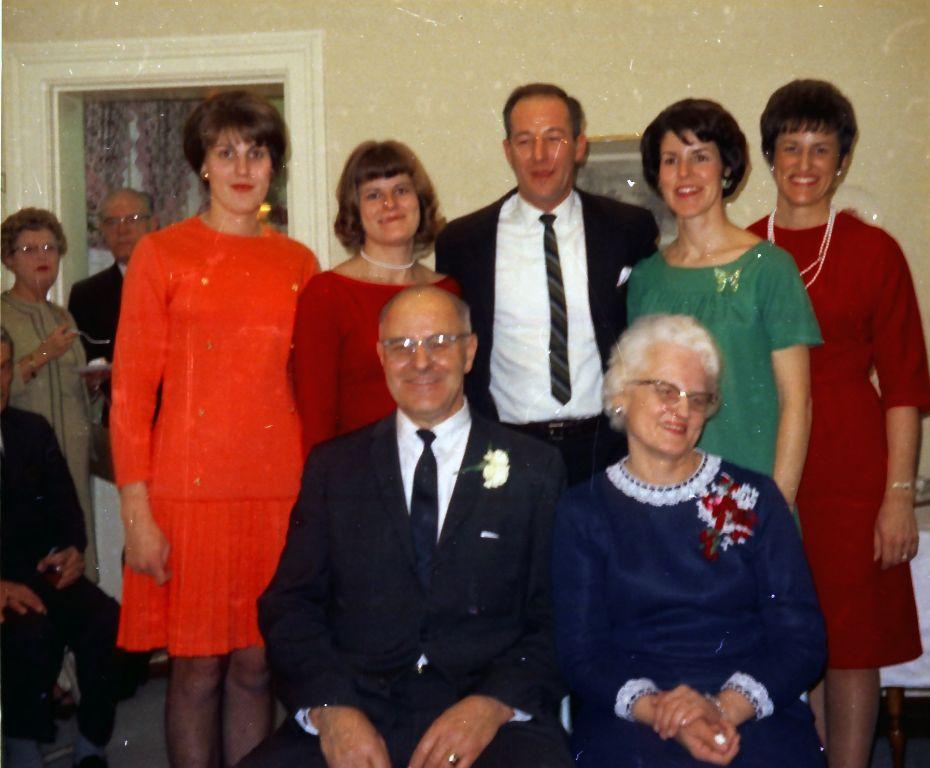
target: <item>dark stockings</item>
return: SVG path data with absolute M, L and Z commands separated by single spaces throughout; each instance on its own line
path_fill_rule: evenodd
M 173 657 L 166 703 L 166 732 L 170 765 L 174 768 L 217 768 L 221 765 L 232 766 L 270 733 L 272 712 L 269 678 L 263 649 L 251 647 L 234 651 L 226 656 L 194 657 Z

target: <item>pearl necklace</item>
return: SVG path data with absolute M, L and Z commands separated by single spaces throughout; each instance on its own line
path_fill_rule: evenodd
M 820 274 L 825 262 L 833 231 L 836 215 L 836 209 L 831 205 L 829 211 L 829 215 L 824 234 L 819 250 L 817 258 L 809 265 L 799 272 L 802 278 L 809 272 L 816 267 L 816 271 L 811 279 L 805 283 L 805 288 L 809 290 Z M 775 244 L 774 226 L 776 211 L 774 209 L 768 217 L 767 228 L 767 238 L 770 243 Z
M 367 255 L 364 250 L 360 250 L 359 255 L 366 261 L 371 264 L 385 269 L 394 270 L 405 270 L 410 268 L 417 262 L 417 258 L 410 259 L 412 260 L 405 264 L 395 264 L 381 261 L 373 258 Z

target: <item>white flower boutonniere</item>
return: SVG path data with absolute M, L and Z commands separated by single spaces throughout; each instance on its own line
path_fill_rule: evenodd
M 490 489 L 501 487 L 507 482 L 509 475 L 510 468 L 508 455 L 504 450 L 498 449 L 489 449 L 485 454 L 481 465 L 481 469 L 484 480 L 484 487 Z
M 489 446 L 480 463 L 473 466 L 462 468 L 459 473 L 475 471 L 480 471 L 484 480 L 483 486 L 487 489 L 495 489 L 503 486 L 508 480 L 510 468 L 508 453 L 501 449 L 495 449 Z

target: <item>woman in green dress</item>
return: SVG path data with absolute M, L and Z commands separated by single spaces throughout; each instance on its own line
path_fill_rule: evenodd
M 640 263 L 631 274 L 628 305 L 630 322 L 640 316 L 654 313 L 687 314 L 696 317 L 715 336 L 724 360 L 721 388 L 722 408 L 705 430 L 699 444 L 704 450 L 772 476 L 788 503 L 793 504 L 806 454 L 810 425 L 809 345 L 821 343 L 819 329 L 792 256 L 728 221 L 723 202 L 736 191 L 746 171 L 747 147 L 745 137 L 732 116 L 718 104 L 709 100 L 686 99 L 669 106 L 653 120 L 640 140 L 645 178 L 676 216 L 678 235 L 666 248 Z
M 50 211 L 34 208 L 24 208 L 6 218 L 2 224 L 2 262 L 15 276 L 14 287 L 2 294 L 2 324 L 13 339 L 17 357 L 10 397 L 10 405 L 43 416 L 53 428 L 73 479 L 84 514 L 88 543 L 84 555 L 86 577 L 97 582 L 97 570 L 93 512 L 89 484 L 89 467 L 91 434 L 88 390 L 81 372 L 86 360 L 73 317 L 62 307 L 47 300 L 47 295 L 58 276 L 60 261 L 67 251 L 67 243 L 61 224 Z

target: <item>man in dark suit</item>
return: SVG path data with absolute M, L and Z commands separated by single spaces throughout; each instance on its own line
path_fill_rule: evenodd
M 7 406 L 12 373 L 13 346 L 4 330 L 0 334 L 0 431 L 3 457 L 0 466 L 0 496 L 2 503 L 0 529 L 0 666 L 3 719 L 3 764 L 18 768 L 43 765 L 38 743 L 54 740 L 52 687 L 60 670 L 65 644 L 75 653 L 81 696 L 77 713 L 78 729 L 73 763 L 81 768 L 106 766 L 104 751 L 114 726 L 113 656 L 118 620 L 118 604 L 83 576 L 86 539 L 83 516 L 71 478 L 52 428 L 41 416 Z
M 554 84 L 534 83 L 515 89 L 504 106 L 504 152 L 517 180 L 517 188 L 487 207 L 449 223 L 436 242 L 436 269 L 456 278 L 470 307 L 479 345 L 473 368 L 466 380 L 466 393 L 475 411 L 546 440 L 559 449 L 567 465 L 570 484 L 583 481 L 615 459 L 624 447 L 621 437 L 610 430 L 601 413 L 601 380 L 613 344 L 626 325 L 625 282 L 634 263 L 654 252 L 658 231 L 650 212 L 573 188 L 577 166 L 583 162 L 587 148 L 581 104 Z
M 290 713 L 283 727 L 244 761 L 242 766 L 346 766 L 434 768 L 540 768 L 572 765 L 555 711 L 563 690 L 555 665 L 551 627 L 549 563 L 553 508 L 565 479 L 556 451 L 471 413 L 463 394 L 463 377 L 474 359 L 476 340 L 471 332 L 467 306 L 451 294 L 431 286 L 404 290 L 385 307 L 380 325 L 378 351 L 398 412 L 375 424 L 316 447 L 309 457 L 277 574 L 259 602 L 260 622 L 278 692 Z
M 114 263 L 108 268 L 74 284 L 69 295 L 68 308 L 82 334 L 81 339 L 88 362 L 102 357 L 112 364 L 121 305 L 121 293 L 124 274 L 135 246 L 141 237 L 157 228 L 157 218 L 153 215 L 150 195 L 133 189 L 125 188 L 112 192 L 105 197 L 100 207 L 99 225 L 106 245 L 114 257 Z M 101 425 L 95 425 L 94 452 L 91 469 L 93 473 L 107 480 L 113 481 L 112 461 L 109 442 L 108 423 L 110 395 L 109 371 L 89 374 L 91 386 L 101 386 L 105 398 Z
M 74 284 L 70 292 L 68 308 L 75 319 L 79 329 L 94 338 L 81 337 L 88 361 L 101 357 L 112 363 L 119 315 L 123 277 L 133 250 L 141 237 L 157 228 L 157 220 L 152 211 L 150 197 L 145 193 L 127 188 L 117 190 L 107 195 L 101 205 L 99 222 L 106 246 L 114 256 L 114 263 L 107 269 Z

